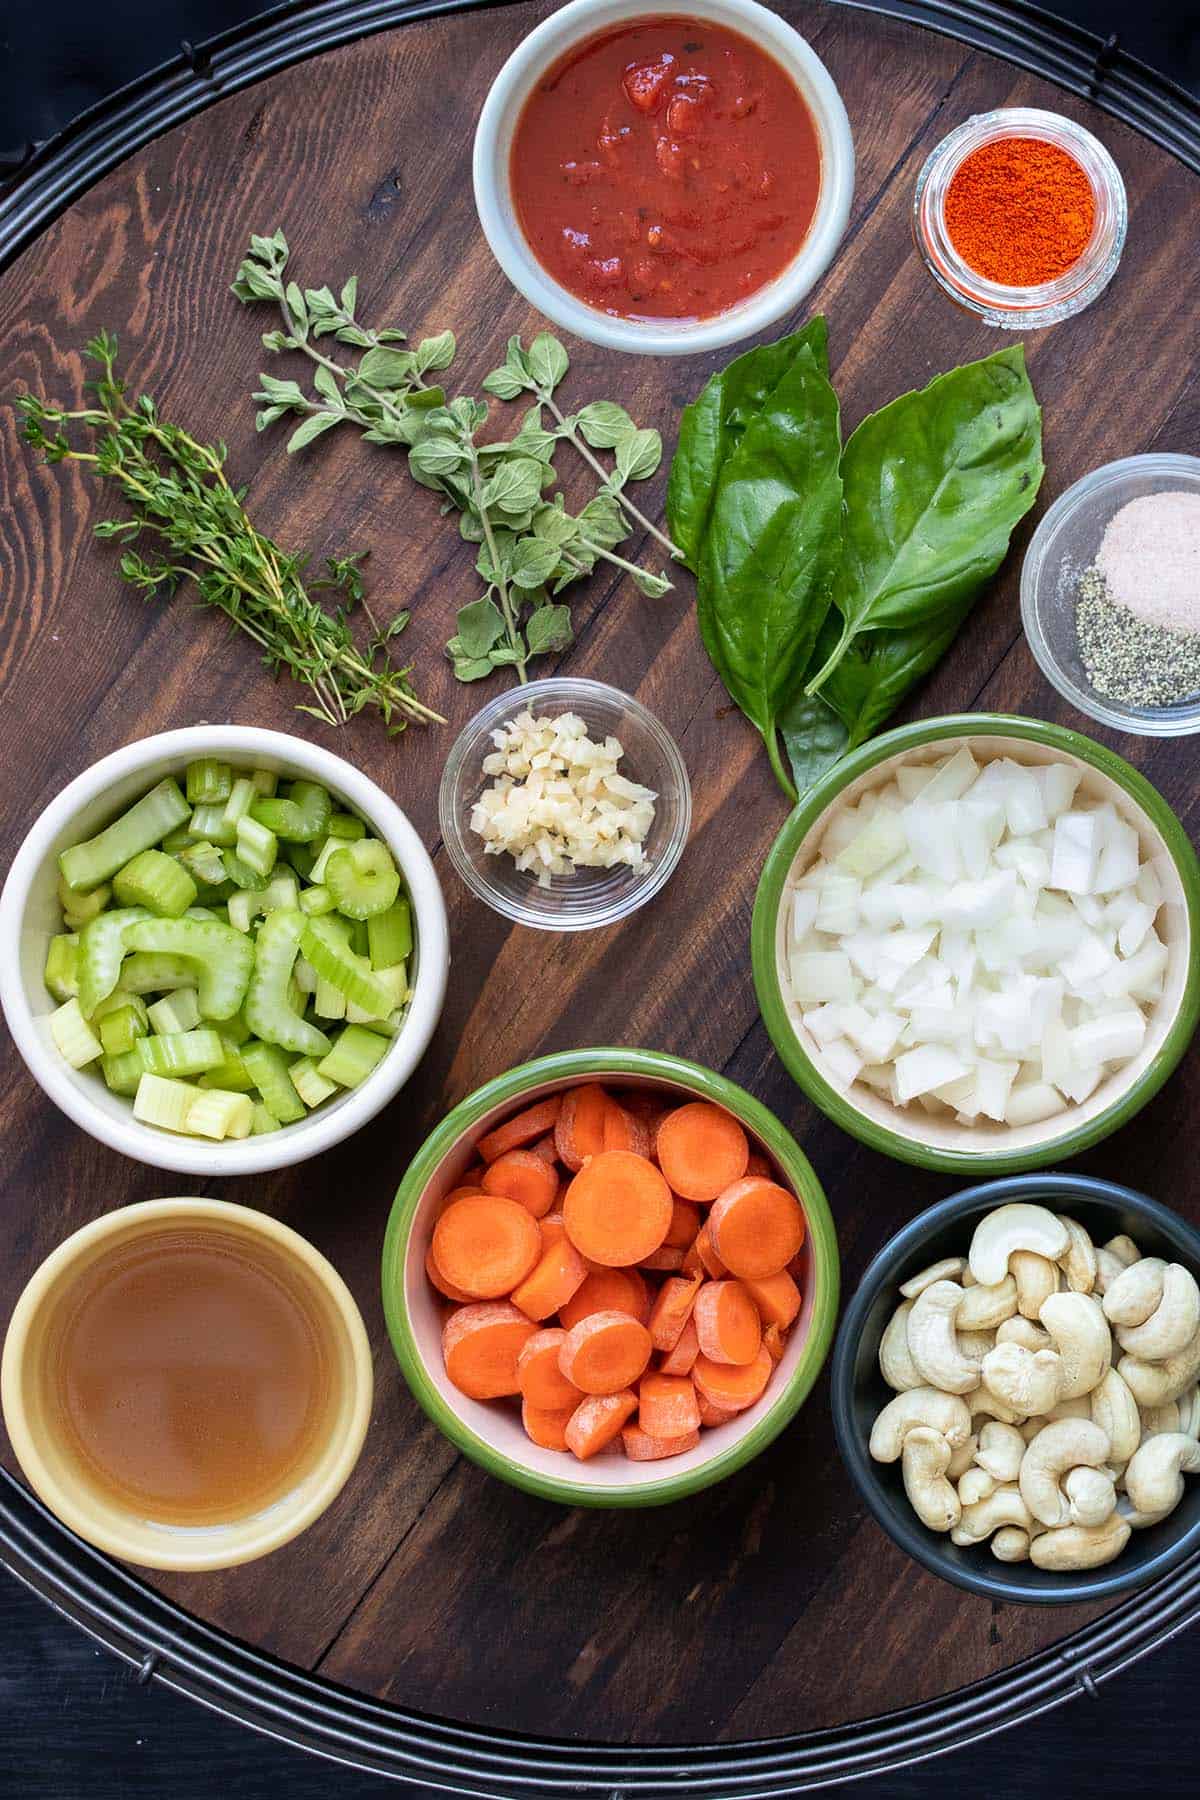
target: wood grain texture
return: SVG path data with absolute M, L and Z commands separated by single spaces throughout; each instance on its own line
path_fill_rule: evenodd
M 392 744 L 366 720 L 333 742 L 405 805 L 437 861 L 450 905 L 454 963 L 445 1015 L 416 1080 L 349 1148 L 273 1178 L 220 1185 L 222 1194 L 282 1216 L 334 1258 L 360 1301 L 376 1347 L 377 1407 L 364 1458 L 338 1503 L 304 1538 L 263 1563 L 216 1577 L 154 1580 L 201 1617 L 341 1683 L 447 1716 L 575 1737 L 645 1742 L 765 1735 L 840 1725 L 981 1680 L 1084 1624 L 1092 1612 L 992 1608 L 916 1570 L 863 1515 L 836 1458 L 824 1384 L 772 1450 L 718 1489 L 661 1512 L 567 1513 L 508 1489 L 457 1457 L 408 1396 L 388 1348 L 377 1289 L 378 1260 L 390 1197 L 411 1153 L 447 1108 L 487 1078 L 539 1052 L 597 1042 L 673 1049 L 729 1073 L 771 1105 L 799 1137 L 825 1184 L 838 1225 L 848 1287 L 890 1231 L 956 1183 L 885 1162 L 814 1114 L 779 1065 L 757 1016 L 747 946 L 755 880 L 786 809 L 751 730 L 730 706 L 698 643 L 687 577 L 660 603 L 599 577 L 574 602 L 579 638 L 565 665 L 636 691 L 678 738 L 695 788 L 694 837 L 664 897 L 615 930 L 575 938 L 517 931 L 464 896 L 437 840 L 436 787 L 445 752 L 485 690 L 457 687 L 440 652 L 456 608 L 474 592 L 469 555 L 395 455 L 333 433 L 298 460 L 284 457 L 279 435 L 256 437 L 248 397 L 262 361 L 258 321 L 226 292 L 250 232 L 284 225 L 310 286 L 359 270 L 364 317 L 459 334 L 458 383 L 475 389 L 509 334 L 539 323 L 495 268 L 475 225 L 468 172 L 472 123 L 491 76 L 544 7 L 516 7 L 411 26 L 320 58 L 225 101 L 139 154 L 80 201 L 0 280 L 0 342 L 7 387 L 77 394 L 82 341 L 102 325 L 121 333 L 127 374 L 200 435 L 223 436 L 256 518 L 284 544 L 330 554 L 371 545 L 373 598 L 382 614 L 410 604 L 418 685 L 451 724 Z M 140 605 L 88 534 L 102 503 L 77 472 L 35 466 L 7 408 L 0 415 L 5 524 L 0 540 L 6 856 L 62 783 L 107 750 L 156 729 L 224 718 L 322 737 L 217 619 Z M 1042 104 L 1084 118 L 1089 109 L 999 62 L 870 14 L 816 5 L 782 6 L 816 45 L 848 99 L 860 159 L 855 207 L 843 251 L 811 302 L 829 313 L 833 365 L 848 428 L 869 410 L 944 367 L 998 348 L 998 336 L 949 304 L 913 253 L 909 217 L 916 169 L 944 129 L 997 103 Z M 1101 305 L 1028 343 L 1032 377 L 1046 410 L 1047 500 L 1096 463 L 1143 448 L 1191 448 L 1200 420 L 1187 337 L 1200 264 L 1194 178 L 1130 131 L 1089 115 L 1128 180 L 1132 220 L 1123 269 Z M 171 1192 L 174 1179 L 125 1162 L 71 1128 L 39 1093 L 10 1047 L 0 1074 L 6 1195 L 0 1314 L 6 1315 L 32 1268 L 66 1232 L 112 1205 Z M 1020 639 L 1016 576 L 1027 527 L 1007 568 L 909 715 L 988 707 L 1065 719 Z M 1082 1162 L 1195 1213 L 1185 1135 L 1200 1096 L 1193 1062 L 1128 1129 Z M 678 411 L 720 359 L 630 359 L 572 343 L 571 395 L 613 394 L 672 441 Z M 1186 750 L 1109 738 L 1162 788 L 1195 834 L 1197 798 Z

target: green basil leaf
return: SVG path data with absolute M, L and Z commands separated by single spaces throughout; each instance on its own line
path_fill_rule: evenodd
M 307 445 L 339 422 L 338 416 L 332 413 L 323 412 L 307 416 L 292 434 L 287 443 L 286 448 L 289 454 L 299 450 Z
M 814 698 L 823 698 L 834 708 L 847 728 L 851 749 L 868 740 L 882 726 L 916 683 L 935 666 L 952 642 L 970 610 L 969 601 L 932 620 L 904 629 L 882 630 L 860 634 Z M 835 632 L 826 653 L 834 649 L 837 636 Z M 822 665 L 814 658 L 814 669 Z
M 840 426 L 837 398 L 811 347 L 801 348 L 721 469 L 702 552 L 698 588 L 698 616 L 705 647 L 732 698 L 763 734 L 774 767 L 786 786 L 776 739 L 777 721 L 801 685 L 831 601 L 841 550 Z
M 821 695 L 807 696 L 800 691 L 779 717 L 779 730 L 786 748 L 798 799 L 839 761 L 849 747 L 849 735 L 842 720 Z
M 543 332 L 534 338 L 524 359 L 530 375 L 539 388 L 551 393 L 568 371 L 569 361 L 567 353 L 561 343 L 549 333 Z
M 818 692 L 859 633 L 876 629 L 926 625 L 956 608 L 969 607 L 1005 556 L 1013 528 L 1035 502 L 1043 472 L 1040 411 L 1027 376 L 1021 345 L 937 376 L 926 388 L 906 394 L 863 421 L 846 444 L 841 464 L 846 506 L 845 556 L 834 599 L 843 624 L 838 646 L 808 686 Z
M 564 605 L 545 604 L 535 609 L 530 615 L 526 625 L 525 634 L 530 654 L 535 655 L 560 652 L 568 648 L 573 640 L 573 633 L 569 608 Z
M 625 437 L 636 431 L 636 425 L 626 410 L 616 403 L 601 401 L 584 406 L 575 419 L 575 424 L 587 443 L 593 448 L 612 449 Z
M 683 411 L 677 448 L 671 464 L 666 503 L 669 531 L 689 567 L 696 571 L 722 466 L 740 441 L 750 420 L 760 412 L 768 397 L 802 349 L 810 348 L 822 373 L 827 373 L 827 336 L 824 316 L 816 315 L 800 332 L 747 352 L 712 377 L 695 401 Z
M 637 429 L 621 438 L 615 446 L 615 462 L 618 475 L 627 480 L 642 480 L 652 475 L 658 467 L 662 457 L 662 442 L 660 433 L 655 429 Z
M 414 354 L 410 351 L 379 346 L 368 350 L 359 361 L 356 378 L 366 386 L 379 390 L 389 391 L 407 385 L 414 375 L 416 366 Z
M 490 598 L 484 597 L 459 609 L 456 620 L 459 654 L 468 658 L 486 657 L 504 634 L 504 622 L 502 614 Z

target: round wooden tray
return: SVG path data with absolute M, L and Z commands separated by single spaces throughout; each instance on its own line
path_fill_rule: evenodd
M 363 1460 L 339 1502 L 305 1537 L 265 1561 L 218 1577 L 132 1577 L 79 1547 L 6 1475 L 4 1551 L 12 1565 L 149 1670 L 263 1725 L 349 1759 L 496 1790 L 479 1770 L 503 1752 L 505 1792 L 533 1781 L 654 1793 L 674 1768 L 719 1794 L 791 1790 L 973 1730 L 986 1730 L 1104 1677 L 1190 1616 L 1193 1573 L 1113 1609 L 997 1608 L 919 1571 L 864 1515 L 836 1456 L 823 1384 L 778 1444 L 721 1488 L 660 1512 L 564 1512 L 515 1492 L 455 1455 L 411 1399 L 390 1354 L 378 1296 L 378 1260 L 389 1203 L 405 1163 L 435 1120 L 479 1082 L 539 1052 L 600 1042 L 672 1049 L 732 1074 L 792 1126 L 825 1184 L 838 1225 L 847 1287 L 891 1230 L 955 1185 L 870 1154 L 814 1114 L 773 1055 L 755 1007 L 747 947 L 753 887 L 786 808 L 751 729 L 731 707 L 698 642 L 687 576 L 660 602 L 599 578 L 579 594 L 569 667 L 638 692 L 681 743 L 695 789 L 694 837 L 665 895 L 618 930 L 576 938 L 512 930 L 469 898 L 448 867 L 436 830 L 436 781 L 453 735 L 486 692 L 455 685 L 441 651 L 457 606 L 474 593 L 470 558 L 396 455 L 337 433 L 290 460 L 278 434 L 256 437 L 250 403 L 269 320 L 238 308 L 227 288 L 251 232 L 286 228 L 302 283 L 337 283 L 357 270 L 363 315 L 419 333 L 451 326 L 460 339 L 455 381 L 473 391 L 511 334 L 539 327 L 493 263 L 473 218 L 468 155 L 477 106 L 506 54 L 548 7 L 520 5 L 417 21 L 305 61 L 224 100 L 144 147 L 84 193 L 0 275 L 0 347 L 7 384 L 67 398 L 79 391 L 82 342 L 104 325 L 121 334 L 125 372 L 200 436 L 225 438 L 258 520 L 283 543 L 332 554 L 371 546 L 372 600 L 383 614 L 408 604 L 419 689 L 452 723 L 393 742 L 361 720 L 335 743 L 403 803 L 436 856 L 450 907 L 454 962 L 445 1015 L 418 1076 L 386 1114 L 339 1152 L 272 1178 L 220 1185 L 222 1194 L 282 1216 L 330 1255 L 354 1288 L 376 1345 L 377 1407 Z M 942 368 L 1000 347 L 1000 338 L 945 300 L 913 251 L 909 219 L 915 171 L 942 132 L 969 114 L 1005 104 L 1044 105 L 1086 120 L 1113 150 L 1129 188 L 1131 227 L 1121 273 L 1098 306 L 1026 345 L 1046 425 L 1047 497 L 1114 455 L 1195 445 L 1200 405 L 1187 350 L 1199 263 L 1196 177 L 1164 149 L 1004 60 L 873 12 L 785 3 L 843 88 L 859 152 L 856 202 L 845 244 L 812 304 L 829 314 L 832 362 L 848 422 Z M 7 518 L 0 546 L 7 852 L 64 781 L 114 746 L 158 729 L 221 718 L 321 736 L 217 619 L 138 603 L 89 534 L 103 501 L 78 472 L 36 466 L 7 409 L 0 417 Z M 121 1160 L 67 1124 L 9 1051 L 2 1089 L 7 1227 L 0 1253 L 0 1317 L 41 1258 L 68 1232 L 112 1205 L 178 1191 L 178 1180 Z M 1018 544 L 1004 574 L 917 700 L 921 715 L 979 707 L 1077 722 L 1038 676 L 1021 638 L 1017 607 Z M 1082 1162 L 1196 1215 L 1187 1135 L 1200 1092 L 1193 1058 L 1133 1125 Z M 668 437 L 711 363 L 624 358 L 573 342 L 569 395 L 612 395 Z M 1191 825 L 1197 795 L 1187 750 L 1163 741 L 1119 741 Z M 426 1765 L 394 1761 L 367 1738 L 417 1734 Z

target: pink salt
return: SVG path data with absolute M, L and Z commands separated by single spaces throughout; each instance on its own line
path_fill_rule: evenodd
M 1143 621 L 1182 634 L 1200 632 L 1200 494 L 1181 491 L 1167 491 L 1132 499 L 1113 516 L 1106 528 L 1096 562 L 1112 600 L 1126 607 Z

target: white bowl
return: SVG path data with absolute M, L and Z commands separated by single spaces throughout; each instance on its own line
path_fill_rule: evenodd
M 644 17 L 673 16 L 672 7 L 647 4 L 645 0 L 572 0 L 532 31 L 511 55 L 494 82 L 480 115 L 474 146 L 474 189 L 480 224 L 498 262 L 519 293 L 555 324 L 590 342 L 627 352 L 658 355 L 683 355 L 712 350 L 765 330 L 800 303 L 830 264 L 847 224 L 854 183 L 854 149 L 847 112 L 830 74 L 806 40 L 774 12 L 752 0 L 696 0 L 685 9 L 688 18 L 711 21 L 741 34 L 773 57 L 794 80 L 812 114 L 820 142 L 821 180 L 816 210 L 803 246 L 785 270 L 744 302 L 713 317 L 699 320 L 627 320 L 614 318 L 584 303 L 553 279 L 537 259 L 519 226 L 510 190 L 509 167 L 513 137 L 526 100 L 545 70 L 576 44 L 613 25 Z
M 405 1083 L 423 1054 L 441 1013 L 448 971 L 448 928 L 443 896 L 431 860 L 407 817 L 375 784 L 337 755 L 287 734 L 231 725 L 184 728 L 143 739 L 111 753 L 73 780 L 36 819 L 17 854 L 0 897 L 0 1004 L 19 1052 L 44 1092 L 79 1126 L 112 1149 L 152 1166 L 200 1176 L 237 1176 L 285 1167 L 320 1153 L 341 1142 L 378 1113 Z M 312 1112 L 306 1119 L 267 1134 L 217 1143 L 178 1137 L 134 1119 L 130 1100 L 109 1092 L 94 1072 L 73 1070 L 56 1051 L 46 1021 L 58 1004 L 43 984 L 48 939 L 63 929 L 56 891 L 58 852 L 92 835 L 165 776 L 181 777 L 189 761 L 209 756 L 319 782 L 365 819 L 390 849 L 412 899 L 416 952 L 413 991 L 406 1017 L 389 1051 L 363 1083 Z

